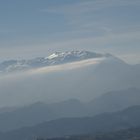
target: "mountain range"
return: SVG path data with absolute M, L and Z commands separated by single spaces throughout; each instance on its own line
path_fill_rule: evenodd
M 106 93 L 99 97 L 89 102 L 82 102 L 76 99 L 72 99 L 56 103 L 50 103 L 50 104 L 39 102 L 29 105 L 27 105 L 23 107 L 16 108 L 12 108 L 4 112 L 0 112 L 0 131 L 9 131 L 23 127 L 36 125 L 40 123 L 42 123 L 46 121 L 49 121 L 61 118 L 65 118 L 70 117 L 68 118 L 79 117 L 90 117 L 107 112 L 114 112 L 122 110 L 135 105 L 140 105 L 140 90 L 135 88 L 130 88 L 130 89 L 118 91 L 114 91 L 107 93 Z
M 1 73 L 0 82 L 1 95 L 0 100 L 0 106 L 22 106 L 26 104 L 30 104 L 35 102 L 46 101 L 47 103 L 56 102 L 60 102 L 64 100 L 68 100 L 72 98 L 77 99 L 81 101 L 88 102 L 94 98 L 98 97 L 101 95 L 110 91 L 114 91 L 118 90 L 127 89 L 133 87 L 140 88 L 140 65 L 130 65 L 125 62 L 119 58 L 110 54 L 100 54 L 92 52 L 84 51 L 73 51 L 71 52 L 57 52 L 47 57 L 43 57 L 43 59 L 36 58 L 31 60 L 21 60 L 25 63 L 31 68 L 25 70 L 25 69 L 20 70 L 14 69 L 10 73 L 11 69 L 7 74 L 7 70 L 10 67 L 15 67 L 15 65 L 19 64 L 19 60 L 13 61 L 6 61 L 0 64 L 0 68 L 3 72 Z
M 16 130 L 0 134 L 0 139 L 5 140 L 33 140 L 39 137 L 47 138 L 56 137 L 61 137 L 75 135 L 80 135 L 93 134 L 109 132 L 127 129 L 130 128 L 135 128 L 140 126 L 140 106 L 133 106 L 122 111 L 111 113 L 104 113 L 93 117 L 73 118 L 63 118 L 47 122 L 31 127 L 26 127 Z
M 5 140 L 30 140 L 35 139 L 38 137 L 61 137 L 69 135 L 94 134 L 100 132 L 107 132 L 136 127 L 140 127 L 140 120 L 139 122 L 140 112 L 140 64 L 132 65 L 128 64 L 119 58 L 110 54 L 103 54 L 86 51 L 72 51 L 70 52 L 56 52 L 49 56 L 26 60 L 13 60 L 5 61 L 0 64 L 1 77 L 0 78 L 0 87 L 1 91 L 0 98 L 0 117 L 0 139 Z
M 109 54 L 102 54 L 86 51 L 69 51 L 65 52 L 56 52 L 47 57 L 40 57 L 28 60 L 13 60 L 3 61 L 0 65 L 0 71 L 3 72 L 10 72 L 21 71 L 28 70 L 30 69 L 43 67 L 55 65 L 67 63 L 78 61 L 94 58 L 100 58 L 109 57 Z

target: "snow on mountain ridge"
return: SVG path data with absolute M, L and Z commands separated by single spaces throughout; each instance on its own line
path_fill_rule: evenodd
M 5 61 L 0 64 L 0 71 L 3 72 L 10 72 L 26 70 L 33 68 L 37 68 L 49 66 L 55 65 L 68 63 L 78 61 L 89 59 L 94 58 L 92 59 L 96 58 L 109 57 L 110 55 L 105 54 L 101 54 L 88 51 L 67 51 L 65 52 L 56 52 L 47 57 L 40 57 L 28 60 L 13 60 Z
M 63 60 L 68 61 L 73 61 L 86 59 L 91 58 L 96 58 L 104 56 L 102 54 L 98 54 L 93 52 L 85 51 L 68 51 L 64 52 L 56 52 L 49 56 L 44 59 L 54 60 L 58 60 L 61 61 L 59 60 L 65 61 Z
M 54 53 L 48 57 L 44 58 L 47 59 L 52 59 L 57 57 L 59 56 L 55 53 Z

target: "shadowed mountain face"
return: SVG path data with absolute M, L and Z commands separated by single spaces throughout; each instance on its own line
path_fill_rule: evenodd
M 1 134 L 0 137 L 0 139 L 5 140 L 30 140 L 34 140 L 34 138 L 39 137 L 60 137 L 70 135 L 92 134 L 94 134 L 98 132 L 106 132 L 113 131 L 130 128 L 137 127 L 139 127 L 140 125 L 140 119 L 139 121 L 140 115 L 140 106 L 134 106 L 122 111 L 114 113 L 105 113 L 94 117 L 76 118 L 70 118 L 60 119 L 44 123 L 41 124 L 33 127 L 28 127 L 13 131 Z
M 7 131 L 23 127 L 24 126 L 30 126 L 41 123 L 42 122 L 52 120 L 63 117 L 76 117 L 85 116 L 86 112 L 86 106 L 79 101 L 77 100 L 70 100 L 62 102 L 51 104 L 40 103 L 36 103 L 28 106 L 16 109 L 13 111 L 5 112 L 0 114 L 0 131 Z
M 104 94 L 98 98 L 97 98 L 92 101 L 88 103 L 89 111 L 90 109 L 89 113 L 92 113 L 89 115 L 94 115 L 99 114 L 105 112 L 113 112 L 124 109 L 128 107 L 136 105 L 140 105 L 140 90 L 135 88 L 130 88 L 126 90 L 114 91 L 112 91 L 105 94 Z
M 41 123 L 45 121 L 48 121 L 60 118 L 73 117 L 82 117 L 93 116 L 106 112 L 113 112 L 125 109 L 125 108 L 136 105 L 140 105 L 140 90 L 139 90 L 135 88 L 130 88 L 130 89 L 118 91 L 113 91 L 105 94 L 100 97 L 95 99 L 92 101 L 87 103 L 81 102 L 80 101 L 75 99 L 67 100 L 62 102 L 56 103 L 47 104 L 39 102 L 28 106 L 12 110 L 8 110 L 8 112 L 0 113 L 0 131 L 7 131 L 19 128 L 26 126 L 30 126 L 35 125 Z

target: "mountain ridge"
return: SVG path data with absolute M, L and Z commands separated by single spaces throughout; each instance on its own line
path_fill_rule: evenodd
M 112 113 L 104 113 L 93 117 L 75 118 L 63 118 L 39 124 L 32 127 L 26 127 L 12 131 L 0 134 L 0 139 L 5 140 L 29 140 L 33 140 L 38 137 L 50 138 L 53 137 L 60 137 L 74 135 L 81 135 L 92 134 L 103 133 L 121 130 L 138 127 L 140 126 L 140 119 L 139 121 L 140 115 L 140 106 L 134 106 L 126 109 L 125 110 Z
M 73 62 L 84 60 L 90 59 L 93 58 L 103 58 L 114 57 L 110 54 L 104 54 L 98 53 L 87 51 L 67 51 L 65 52 L 55 52 L 52 54 L 46 57 L 38 57 L 33 59 L 25 60 L 26 59 L 20 60 L 10 60 L 4 61 L 0 63 L 0 71 L 1 73 L 6 72 L 22 71 L 34 68 L 39 68 L 41 67 L 50 66 L 62 64 Z
M 71 99 L 60 102 L 47 104 L 48 103 L 39 102 L 26 106 L 21 107 L 9 112 L 9 111 L 2 113 L 0 113 L 0 122 L 1 126 L 0 127 L 0 131 L 8 131 L 26 126 L 30 126 L 38 124 L 45 121 L 48 121 L 66 117 L 83 117 L 87 116 L 90 117 L 101 114 L 102 113 L 109 112 L 113 112 L 120 111 L 134 105 L 140 105 L 140 90 L 133 88 L 130 89 L 119 91 L 113 91 L 109 93 L 106 93 L 98 98 L 96 98 L 93 100 L 89 102 L 82 102 L 76 99 Z

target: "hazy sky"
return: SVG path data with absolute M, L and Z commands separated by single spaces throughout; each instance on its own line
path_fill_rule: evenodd
M 126 60 L 131 63 L 140 63 L 140 0 L 0 0 L 0 56 L 1 60 L 9 58 L 26 58 L 40 56 L 46 56 L 54 51 L 75 50 L 81 50 L 81 49 L 94 51 L 101 52 L 107 52 L 112 53 Z

